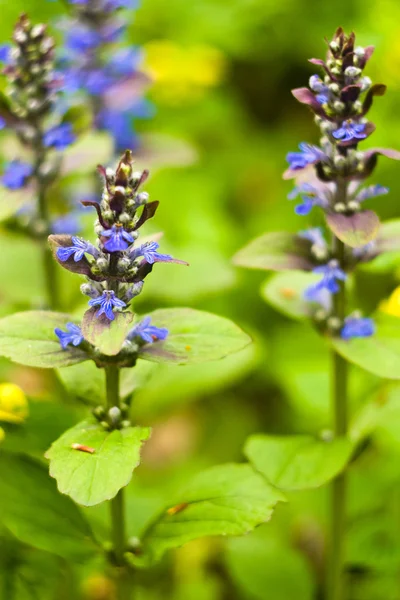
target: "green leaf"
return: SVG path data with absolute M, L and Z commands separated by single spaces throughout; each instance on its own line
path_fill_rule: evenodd
M 71 123 L 73 130 L 76 135 L 79 135 L 90 129 L 93 120 L 91 112 L 89 109 L 89 107 L 82 104 L 78 106 L 73 106 L 68 109 L 64 114 L 62 119 L 62 123 Z
M 143 551 L 149 560 L 158 560 L 166 550 L 178 547 L 192 540 L 206 536 L 230 536 L 243 535 L 271 518 L 275 505 L 280 501 L 285 501 L 284 496 L 270 485 L 248 465 L 240 464 L 227 464 L 208 469 L 198 474 L 175 499 L 165 511 L 156 518 L 143 535 Z
M 139 355 L 141 358 L 157 362 L 171 362 L 181 364 L 191 364 L 217 360 L 242 349 L 251 343 L 251 338 L 236 325 L 228 319 L 209 313 L 187 308 L 178 308 L 174 309 L 163 309 L 157 310 L 150 314 L 153 326 L 168 328 L 169 334 L 166 340 L 145 345 L 141 350 Z
M 2 522 L 16 538 L 27 544 L 63 557 L 81 557 L 90 556 L 96 549 L 90 528 L 73 502 L 58 493 L 55 484 L 48 475 L 47 470 L 42 465 L 30 458 L 0 452 L 0 509 Z
M 11 315 L 0 319 L 0 355 L 20 364 L 27 366 L 46 368 L 52 368 L 72 365 L 89 359 L 88 355 L 80 349 L 72 346 L 65 350 L 62 349 L 59 340 L 54 331 L 57 327 L 63 329 L 71 319 L 68 315 L 53 312 L 37 311 L 28 311 Z
M 245 596 L 255 600 L 265 600 L 269 598 L 276 600 L 313 600 L 315 591 L 315 586 L 310 566 L 303 555 L 276 537 L 262 537 L 251 534 L 251 535 L 229 540 L 227 546 L 226 561 L 228 569 L 238 587 L 244 592 Z
M 0 184 L 0 222 L 6 220 L 17 212 L 23 205 L 31 203 L 34 199 L 34 190 L 28 186 L 19 190 L 13 191 Z
M 310 251 L 311 245 L 309 241 L 292 234 L 283 232 L 284 233 L 267 233 L 253 240 L 236 254 L 233 258 L 233 263 L 238 266 L 254 269 L 270 270 L 274 271 L 295 270 L 310 270 L 314 267 L 310 259 L 311 253 Z
M 300 271 L 292 271 L 285 273 L 280 273 L 270 278 L 261 288 L 261 296 L 271 305 L 277 310 L 285 315 L 295 319 L 303 319 L 311 316 L 311 304 L 303 298 L 306 288 L 318 281 L 321 277 L 313 273 L 307 273 Z
M 349 440 L 342 438 L 326 442 L 307 435 L 284 436 L 254 435 L 247 440 L 244 451 L 246 456 L 255 468 L 267 478 L 272 484 L 281 489 L 288 490 L 303 490 L 318 487 L 329 481 L 344 469 L 351 455 L 353 446 Z
M 379 313 L 375 319 L 376 325 L 376 332 L 373 336 L 366 338 L 357 338 L 347 341 L 342 340 L 339 338 L 332 338 L 330 342 L 337 352 L 349 361 L 374 374 L 382 378 L 395 379 L 400 379 L 400 318 L 390 316 Z
M 94 307 L 85 312 L 81 326 L 83 337 L 96 347 L 101 353 L 111 356 L 118 354 L 121 349 L 127 334 L 130 329 L 134 317 L 133 313 L 127 312 L 120 312 L 114 313 L 115 317 L 111 322 L 103 313 L 100 317 L 96 316 L 99 309 Z
M 113 498 L 121 488 L 126 486 L 130 482 L 133 471 L 140 463 L 140 453 L 142 442 L 147 440 L 150 435 L 150 428 L 130 427 L 119 430 L 107 431 L 96 421 L 85 421 L 64 433 L 49 449 L 45 456 L 50 460 L 50 475 L 56 479 L 59 491 L 70 496 L 78 503 L 85 506 L 92 506 Z M 74 448 L 75 443 L 90 449 L 90 451 L 84 451 Z
M 355 248 L 363 246 L 375 239 L 378 235 L 380 224 L 378 216 L 372 210 L 365 210 L 350 216 L 346 216 L 338 213 L 326 215 L 326 220 L 329 227 L 334 234 L 343 242 L 350 247 Z

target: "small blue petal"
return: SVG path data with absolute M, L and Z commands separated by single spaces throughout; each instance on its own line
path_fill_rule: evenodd
M 345 340 L 349 340 L 353 338 L 358 338 L 369 337 L 374 334 L 376 329 L 375 324 L 373 320 L 369 318 L 362 318 L 354 317 L 350 316 L 345 319 L 344 325 L 340 333 L 340 337 Z

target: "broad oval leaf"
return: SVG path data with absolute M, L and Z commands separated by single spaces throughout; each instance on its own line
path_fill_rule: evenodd
M 260 435 L 251 436 L 247 441 L 243 451 L 256 470 L 263 474 L 267 480 L 277 487 L 284 490 L 303 490 L 318 487 L 329 481 L 344 469 L 351 455 L 353 447 L 350 441 L 345 438 L 339 438 L 335 440 L 326 442 L 307 435 L 284 436 Z
M 296 270 L 311 270 L 313 265 L 310 259 L 310 249 L 311 245 L 309 241 L 292 234 L 283 232 L 279 233 L 267 233 L 253 240 L 236 254 L 233 258 L 233 263 L 238 266 L 254 269 L 270 270 L 275 271 Z
M 139 355 L 141 358 L 157 362 L 171 362 L 181 364 L 191 364 L 217 360 L 242 349 L 251 343 L 251 338 L 230 320 L 210 313 L 187 308 L 159 309 L 150 314 L 153 325 L 168 329 L 169 334 L 166 340 L 145 345 L 141 350 Z
M 81 327 L 84 338 L 92 344 L 103 354 L 113 356 L 119 353 L 125 340 L 132 323 L 134 317 L 133 313 L 127 312 L 118 312 L 114 313 L 114 320 L 110 321 L 103 313 L 100 317 L 96 316 L 99 309 L 94 307 L 85 312 Z
M 261 286 L 261 296 L 274 308 L 285 315 L 298 320 L 310 317 L 312 313 L 312 307 L 311 303 L 304 299 L 304 295 L 306 288 L 317 282 L 321 277 L 313 273 L 307 273 L 300 271 L 294 271 L 286 273 L 280 273 L 272 277 Z
M 81 514 L 77 506 L 69 499 L 60 495 L 57 490 L 54 481 L 49 478 L 47 471 L 41 464 L 30 458 L 0 452 L 0 507 L 2 523 L 9 529 L 16 538 L 29 545 L 66 558 L 88 557 L 98 549 L 96 545 L 90 528 Z
M 343 242 L 347 245 L 353 248 L 357 248 L 363 246 L 372 241 L 377 237 L 379 231 L 380 223 L 378 216 L 372 210 L 364 210 L 351 216 L 347 216 L 340 214 L 326 214 L 326 220 L 328 225 L 332 232 Z
M 79 504 L 86 506 L 92 506 L 113 498 L 121 488 L 126 486 L 130 482 L 134 469 L 140 464 L 140 452 L 142 443 L 150 437 L 150 428 L 130 427 L 119 430 L 107 431 L 96 421 L 85 421 L 65 432 L 51 447 L 45 455 L 50 461 L 50 475 L 57 480 L 58 488 L 61 493 L 68 495 Z M 76 445 L 85 447 L 87 451 L 78 449 Z
M 394 317 L 380 313 L 375 318 L 376 328 L 376 332 L 373 336 L 365 338 L 355 338 L 348 341 L 341 340 L 340 338 L 332 338 L 330 342 L 337 352 L 349 361 L 370 372 L 380 377 L 390 379 L 400 379 L 400 318 Z
M 45 368 L 66 367 L 89 359 L 88 355 L 79 348 L 69 346 L 67 350 L 62 349 L 59 340 L 54 332 L 55 328 L 65 329 L 66 323 L 72 320 L 67 314 L 42 311 L 27 311 L 7 316 L 0 320 L 0 355 L 20 364 L 27 366 Z
M 208 469 L 195 476 L 182 492 L 177 494 L 175 502 L 155 519 L 144 533 L 142 541 L 144 555 L 150 561 L 159 559 L 166 550 L 178 547 L 192 540 L 207 536 L 229 535 L 230 536 L 243 535 L 271 518 L 274 508 L 278 502 L 285 501 L 285 496 L 270 485 L 248 465 L 240 464 L 225 464 Z

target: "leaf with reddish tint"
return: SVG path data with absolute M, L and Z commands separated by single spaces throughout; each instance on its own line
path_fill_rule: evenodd
M 152 218 L 155 214 L 157 210 L 159 205 L 159 201 L 154 201 L 145 205 L 143 209 L 142 213 L 136 224 L 134 229 L 136 230 L 140 228 L 146 221 Z
M 340 214 L 330 214 L 326 215 L 326 220 L 328 225 L 331 230 L 342 242 L 351 247 L 355 248 L 363 246 L 375 239 L 378 235 L 380 224 L 379 217 L 372 211 L 362 211 L 351 216 L 347 216 Z
M 169 333 L 165 341 L 161 341 L 145 345 L 141 350 L 139 356 L 141 358 L 157 362 L 171 362 L 181 364 L 192 364 L 217 360 L 241 350 L 251 343 L 251 338 L 230 320 L 207 312 L 186 308 L 177 308 L 173 309 L 161 309 L 149 314 L 152 324 L 158 327 L 168 329 Z
M 296 88 L 291 91 L 293 96 L 301 103 L 309 106 L 318 114 L 325 114 L 321 106 L 316 97 L 311 90 L 306 87 L 301 88 Z
M 270 270 L 274 271 L 297 270 L 311 270 L 314 266 L 310 259 L 310 252 L 311 242 L 289 233 L 283 232 L 281 233 L 267 233 L 253 240 L 236 254 L 233 258 L 233 263 L 238 266 L 254 269 Z
M 364 115 L 368 112 L 372 105 L 374 96 L 382 96 L 386 93 L 387 86 L 383 84 L 376 84 L 371 87 L 366 95 L 363 103 L 363 107 L 362 114 Z
M 57 249 L 61 247 L 68 247 L 73 246 L 72 236 L 62 234 L 60 235 L 50 235 L 48 239 L 55 260 L 65 269 L 72 272 L 84 275 L 95 281 L 103 281 L 104 277 L 95 276 L 91 271 L 90 264 L 85 256 L 79 261 L 75 262 L 73 255 L 65 261 L 60 260 L 57 255 Z
M 113 356 L 119 353 L 125 340 L 133 320 L 133 314 L 129 312 L 114 312 L 115 319 L 111 322 L 104 314 L 99 317 L 95 315 L 99 309 L 94 307 L 87 311 L 84 315 L 81 328 L 84 338 L 92 344 L 102 353 L 109 356 Z

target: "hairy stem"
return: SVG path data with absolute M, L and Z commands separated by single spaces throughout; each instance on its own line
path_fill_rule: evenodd
M 331 487 L 330 540 L 329 555 L 328 588 L 327 599 L 332 600 L 344 600 L 345 596 L 344 567 L 344 548 L 346 517 L 346 472 L 344 471 L 333 480 Z M 332 350 L 332 392 L 333 429 L 335 438 L 347 435 L 347 397 L 348 375 L 348 363 L 336 352 Z M 334 295 L 334 316 L 339 318 L 342 323 L 346 314 L 346 298 L 345 281 L 339 281 L 340 288 L 338 293 Z M 342 269 L 345 261 L 345 244 L 335 237 L 333 243 L 333 251 Z M 337 183 L 337 201 L 343 201 L 346 196 L 346 185 L 343 181 Z
M 132 596 L 131 581 L 131 574 L 124 561 L 124 555 L 126 547 L 125 501 L 123 488 L 122 488 L 115 497 L 110 502 L 112 537 L 114 555 L 114 559 L 116 564 L 114 573 L 117 590 L 117 596 L 118 600 L 130 600 Z M 114 365 L 110 365 L 105 368 L 106 377 L 107 409 L 114 407 L 120 407 L 120 371 L 118 367 Z

